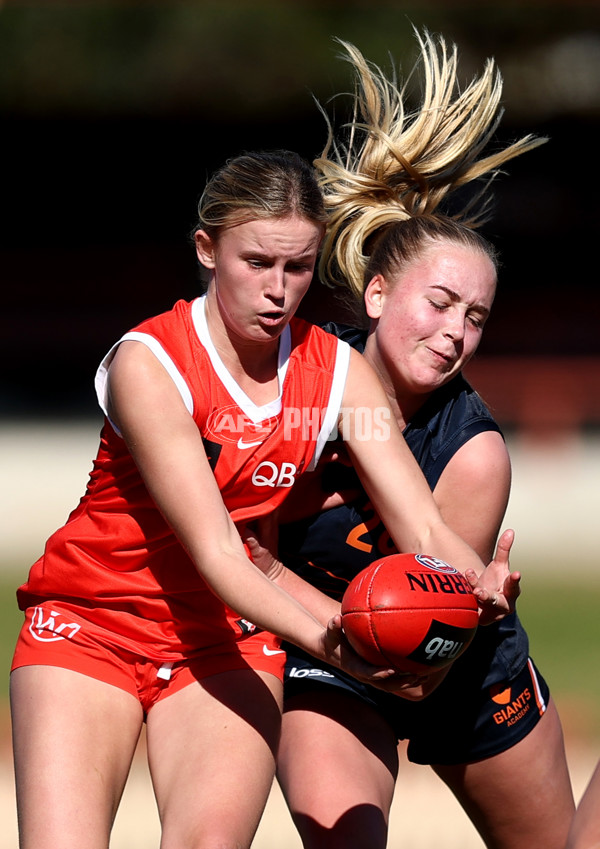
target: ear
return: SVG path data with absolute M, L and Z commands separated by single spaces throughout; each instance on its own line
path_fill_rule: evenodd
M 379 319 L 381 315 L 383 307 L 383 302 L 385 298 L 385 279 L 381 274 L 377 274 L 370 280 L 365 289 L 364 298 L 365 309 L 369 318 L 375 320 Z
M 204 267 L 211 269 L 215 268 L 215 241 L 203 230 L 197 230 L 194 234 L 194 238 L 196 249 L 197 258 Z

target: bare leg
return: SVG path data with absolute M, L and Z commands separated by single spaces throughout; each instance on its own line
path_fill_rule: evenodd
M 244 849 L 250 846 L 265 806 L 274 778 L 276 751 L 280 732 L 282 685 L 273 675 L 248 670 L 222 673 L 192 684 L 157 703 L 149 712 L 147 723 L 148 756 L 162 825 L 161 849 L 232 847 Z
M 11 675 L 11 701 L 20 849 L 108 849 L 110 832 L 127 777 L 142 725 L 142 710 L 136 698 L 120 689 L 73 671 L 49 666 L 18 667 Z
M 434 766 L 435 771 L 451 789 L 483 838 L 488 849 L 532 849 L 537 846 L 546 849 L 564 849 L 570 824 L 574 811 L 574 801 L 565 753 L 561 724 L 554 704 L 552 700 L 542 719 L 527 737 L 510 749 L 498 755 L 476 763 L 457 766 Z
M 600 849 L 600 760 L 580 801 L 568 838 L 566 849 Z
M 325 693 L 314 691 L 297 696 L 286 702 L 278 763 L 278 779 L 305 849 L 383 849 L 387 840 L 389 814 L 398 768 L 398 758 L 396 740 L 387 723 L 367 704 L 345 693 L 327 688 Z

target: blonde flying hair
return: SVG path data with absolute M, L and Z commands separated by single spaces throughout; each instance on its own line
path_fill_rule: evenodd
M 320 275 L 325 284 L 349 287 L 354 296 L 361 300 L 370 256 L 378 235 L 398 222 L 420 222 L 418 229 L 435 235 L 436 222 L 444 222 L 447 229 L 468 232 L 484 245 L 486 240 L 472 232 L 489 217 L 489 184 L 505 162 L 547 141 L 529 134 L 501 150 L 483 155 L 501 119 L 502 78 L 493 59 L 487 59 L 483 73 L 460 90 L 457 74 L 458 58 L 456 44 L 449 48 L 441 35 L 435 41 L 426 30 L 421 36 L 415 29 L 423 75 L 421 105 L 409 113 L 404 103 L 410 78 L 399 88 L 395 72 L 389 79 L 378 66 L 367 61 L 356 47 L 339 39 L 355 75 L 353 118 L 344 127 L 346 141 L 335 137 L 331 121 L 321 107 L 328 125 L 328 140 L 322 153 L 314 162 L 330 219 L 320 261 Z M 486 175 L 487 179 L 461 210 L 450 215 L 442 213 L 439 206 L 455 190 Z

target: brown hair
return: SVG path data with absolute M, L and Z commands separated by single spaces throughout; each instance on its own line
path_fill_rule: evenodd
M 318 224 L 325 224 L 327 217 L 320 188 L 313 168 L 299 155 L 290 151 L 278 150 L 274 151 L 244 153 L 230 160 L 211 177 L 205 188 L 198 205 L 199 224 L 193 230 L 203 229 L 213 238 L 218 237 L 219 231 L 226 227 L 234 226 L 258 218 L 280 218 L 298 214 Z

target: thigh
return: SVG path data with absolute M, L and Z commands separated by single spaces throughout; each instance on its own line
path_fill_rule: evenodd
M 11 703 L 17 801 L 21 849 L 57 849 L 107 849 L 110 831 L 124 787 L 143 721 L 142 709 L 134 696 L 117 687 L 68 669 L 42 665 L 20 667 L 11 673 Z
M 341 690 L 326 686 L 315 687 L 286 700 L 278 765 L 278 779 L 296 825 L 301 835 L 305 849 L 337 849 L 343 847 L 382 849 L 386 846 L 389 813 L 398 769 L 397 741 L 389 725 L 372 706 Z
M 600 762 L 599 762 L 581 799 L 574 819 L 572 823 L 568 841 L 565 849 L 592 849 L 600 847 Z
M 276 677 L 268 673 L 246 669 L 226 672 L 196 681 L 156 703 L 149 712 L 147 720 L 148 757 L 163 830 L 161 849 L 189 846 L 200 847 L 228 846 L 249 847 L 259 822 L 272 785 L 281 723 L 282 684 Z
M 547 849 L 563 849 L 574 810 L 573 796 L 566 758 L 561 724 L 554 703 L 550 701 L 546 712 L 529 734 L 509 749 L 495 756 L 470 764 L 447 766 L 433 765 L 434 769 L 454 793 L 484 839 L 488 849 L 530 849 L 535 846 Z

